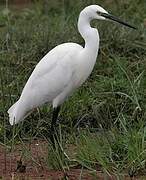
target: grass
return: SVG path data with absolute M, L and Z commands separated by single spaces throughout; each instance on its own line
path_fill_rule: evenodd
M 146 119 L 146 75 L 145 71 L 146 53 L 146 41 L 145 18 L 146 4 L 137 0 L 119 1 L 113 0 L 111 4 L 107 1 L 99 1 L 98 4 L 100 4 L 112 13 L 132 23 L 139 28 L 135 31 L 109 22 L 92 22 L 93 26 L 98 27 L 100 34 L 100 49 L 98 59 L 92 74 L 80 89 L 76 91 L 72 97 L 64 103 L 60 116 L 60 137 L 62 140 L 61 148 L 68 154 L 69 159 L 64 155 L 60 154 L 60 151 L 54 152 L 50 149 L 47 163 L 50 168 L 58 169 L 70 166 L 75 163 L 80 164 L 84 167 L 95 170 L 97 165 L 101 166 L 104 172 L 117 174 L 128 173 L 132 176 L 141 172 L 145 173 L 146 139 L 145 123 Z M 17 12 L 13 10 L 2 7 L 0 15 L 0 84 L 0 142 L 8 146 L 12 146 L 20 139 L 32 139 L 35 137 L 44 137 L 48 138 L 48 129 L 50 128 L 51 108 L 47 106 L 42 107 L 29 116 L 23 123 L 15 127 L 15 131 L 9 124 L 8 120 L 7 109 L 18 99 L 23 87 L 36 64 L 52 48 L 59 44 L 72 41 L 83 45 L 84 42 L 77 31 L 77 18 L 79 13 L 82 8 L 89 4 L 97 4 L 97 2 L 89 0 L 85 3 L 78 1 L 74 4 L 65 2 L 58 6 L 57 2 L 53 7 L 46 9 L 41 3 L 37 3 L 30 8 L 27 8 Z M 67 153 L 69 143 L 76 147 L 75 153 Z
M 119 133 L 119 130 L 113 129 L 110 130 L 110 131 L 98 134 L 99 135 L 94 135 L 90 133 L 89 134 L 81 135 L 81 140 L 80 138 L 78 157 L 83 166 L 92 167 L 94 170 L 98 164 L 102 167 L 103 170 L 115 173 L 116 175 L 117 171 L 119 174 L 123 172 L 128 173 L 130 174 L 128 175 L 133 175 L 138 174 L 139 169 L 140 170 L 144 170 L 145 168 L 145 141 L 144 143 L 145 131 L 145 129 L 142 133 L 140 129 L 137 133 L 137 131 L 133 129 L 130 130 L 125 132 Z

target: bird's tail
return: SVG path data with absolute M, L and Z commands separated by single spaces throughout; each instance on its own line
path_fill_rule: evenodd
M 11 125 L 13 125 L 17 123 L 16 116 L 17 110 L 18 100 L 16 103 L 11 106 L 7 112 L 8 112 L 9 116 L 9 121 Z

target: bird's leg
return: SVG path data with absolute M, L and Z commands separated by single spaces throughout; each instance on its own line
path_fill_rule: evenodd
M 58 140 L 57 139 L 55 135 L 55 127 L 57 120 L 60 109 L 60 106 L 59 106 L 55 108 L 54 107 L 53 113 L 51 125 L 51 134 L 50 138 L 54 148 L 55 146 L 55 144 L 54 139 Z
M 53 132 L 55 129 L 54 128 L 56 124 L 58 116 L 60 110 L 60 106 L 59 106 L 55 108 L 54 107 L 53 113 L 51 125 L 51 131 Z

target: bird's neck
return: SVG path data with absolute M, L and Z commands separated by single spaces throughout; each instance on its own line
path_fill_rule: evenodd
M 78 24 L 78 28 L 79 32 L 85 41 L 85 47 L 84 47 L 85 49 L 90 51 L 96 53 L 97 56 L 99 45 L 99 34 L 97 29 L 91 27 L 90 23 L 90 19 L 88 17 L 87 18 L 85 14 L 81 12 L 79 17 Z

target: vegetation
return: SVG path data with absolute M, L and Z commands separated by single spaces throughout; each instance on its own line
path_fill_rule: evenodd
M 22 9 L 21 11 L 14 11 L 15 7 L 11 8 L 2 7 L 0 14 L 0 113 L 0 142 L 6 146 L 10 146 L 13 149 L 14 144 L 24 139 L 43 138 L 49 139 L 48 132 L 50 127 L 51 113 L 51 107 L 47 105 L 38 109 L 32 114 L 22 123 L 14 127 L 9 126 L 7 110 L 18 98 L 24 86 L 34 67 L 45 54 L 51 49 L 60 43 L 73 41 L 83 45 L 84 43 L 77 30 L 77 18 L 79 13 L 82 8 L 89 4 L 97 4 L 101 5 L 110 12 L 135 25 L 138 29 L 134 30 L 115 24 L 108 22 L 93 22 L 92 25 L 99 28 L 101 42 L 99 54 L 96 65 L 92 74 L 86 83 L 65 102 L 59 118 L 59 138 L 61 142 L 60 146 L 64 153 L 61 155 L 59 151 L 53 152 L 50 146 L 48 161 L 48 168 L 62 168 L 69 167 L 75 163 L 94 171 L 99 164 L 105 173 L 113 173 L 117 175 L 124 173 L 128 173 L 132 176 L 140 172 L 144 173 L 146 165 L 146 129 L 145 125 L 146 119 L 146 75 L 145 71 L 146 55 L 146 2 L 138 0 L 126 0 L 96 1 L 87 0 L 86 2 L 78 1 L 75 3 L 69 3 L 69 1 L 51 6 L 44 6 L 41 2 L 36 2 L 29 8 Z M 70 154 L 68 148 L 71 143 L 76 152 Z

